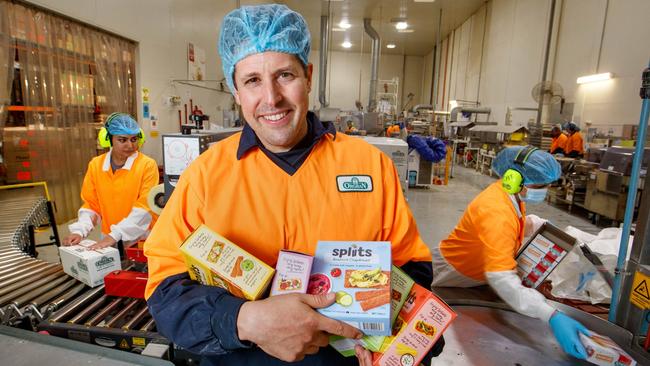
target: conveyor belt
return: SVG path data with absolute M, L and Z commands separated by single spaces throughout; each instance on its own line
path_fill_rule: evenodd
M 92 289 L 64 273 L 60 264 L 46 262 L 29 256 L 29 225 L 37 227 L 49 221 L 46 202 L 44 198 L 28 198 L 26 199 L 0 199 L 0 275 L 0 324 L 36 330 L 43 330 L 53 335 L 128 351 L 140 352 L 151 342 L 171 346 L 170 342 L 156 332 L 155 322 L 149 313 L 145 300 L 109 296 L 104 293 L 104 285 Z

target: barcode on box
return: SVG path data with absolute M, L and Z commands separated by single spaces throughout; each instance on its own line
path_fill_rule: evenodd
M 382 323 L 368 322 L 362 322 L 361 325 L 361 329 L 363 330 L 382 331 L 384 330 L 384 324 Z

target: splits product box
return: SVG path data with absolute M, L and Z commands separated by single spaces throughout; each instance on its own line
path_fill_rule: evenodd
M 425 288 L 414 283 L 408 298 L 404 304 L 393 327 L 395 337 L 386 337 L 380 353 L 373 353 L 373 366 L 412 365 L 419 365 L 424 357 L 456 317 L 456 315 L 447 304 Z
M 586 360 L 597 365 L 606 366 L 634 366 L 637 364 L 635 360 L 608 337 L 591 332 L 591 336 L 585 336 L 584 334 L 580 334 L 580 339 L 583 344 L 584 345 L 588 356 Z
M 390 304 L 391 312 L 391 319 L 390 323 L 392 327 L 400 311 L 410 292 L 414 282 L 410 277 L 397 266 L 392 265 L 391 274 L 391 300 Z M 365 348 L 373 352 L 379 352 L 385 340 L 386 336 L 365 336 L 358 340 L 346 338 L 339 336 L 330 336 L 330 345 L 340 353 L 347 357 L 355 355 L 355 345 L 359 344 Z
M 325 316 L 345 322 L 361 330 L 367 335 L 377 335 L 381 336 L 390 335 L 390 308 L 391 246 L 389 242 L 341 241 L 319 241 L 317 247 L 307 292 L 311 294 L 336 293 L 336 302 L 327 308 L 317 309 Z
M 271 289 L 270 296 L 292 293 L 306 293 L 312 266 L 313 257 L 302 253 L 285 250 L 281 250 L 278 256 L 278 260 L 276 266 L 276 270 Z
M 185 240 L 180 249 L 184 257 L 191 278 L 205 285 L 222 287 L 234 295 L 250 300 L 260 299 L 265 292 L 273 276 L 274 269 L 251 254 L 242 249 L 235 244 L 210 229 L 206 225 L 202 225 Z
M 59 247 L 59 253 L 63 269 L 65 273 L 86 284 L 91 287 L 95 287 L 104 283 L 104 277 L 113 271 L 121 269 L 119 252 L 116 248 L 110 247 L 94 250 L 87 249 L 88 246 L 95 244 L 95 242 L 90 240 L 82 240 L 79 245 Z

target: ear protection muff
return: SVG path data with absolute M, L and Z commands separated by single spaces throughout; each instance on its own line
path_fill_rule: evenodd
M 502 187 L 504 191 L 510 194 L 515 194 L 520 192 L 523 187 L 523 183 L 524 179 L 522 173 L 515 168 L 511 168 L 504 173 L 502 177 Z M 530 156 L 533 152 L 540 149 L 533 146 L 527 146 L 520 150 L 516 156 L 514 161 L 515 165 L 518 165 L 523 167 Z
M 99 130 L 98 137 L 98 141 L 99 145 L 103 148 L 110 148 L 112 145 L 112 135 L 108 131 L 108 127 L 110 122 L 124 113 L 112 113 L 107 117 L 103 127 Z M 140 147 L 144 144 L 145 140 L 145 136 L 144 132 L 141 127 L 137 135 L 138 139 L 138 146 Z

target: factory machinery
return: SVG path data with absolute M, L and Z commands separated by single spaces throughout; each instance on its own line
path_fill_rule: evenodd
M 156 332 L 156 325 L 148 310 L 143 295 L 147 277 L 145 273 L 128 270 L 143 267 L 146 260 L 138 248 L 128 248 L 126 252 L 127 261 L 123 262 L 124 271 L 115 271 L 107 276 L 104 285 L 92 289 L 64 273 L 61 265 L 37 259 L 29 254 L 34 246 L 29 227 L 39 227 L 48 221 L 47 201 L 41 197 L 21 199 L 1 199 L 0 204 L 3 208 L 0 214 L 0 324 L 44 333 L 83 342 L 172 360 L 178 364 L 191 364 L 198 358 L 172 345 L 166 338 Z M 76 349 L 76 342 L 68 341 L 70 349 Z

